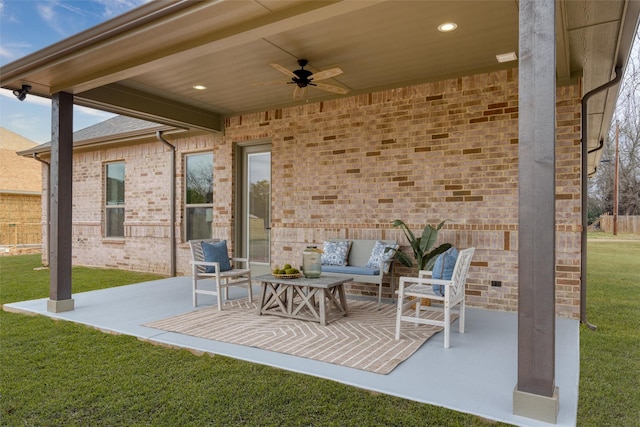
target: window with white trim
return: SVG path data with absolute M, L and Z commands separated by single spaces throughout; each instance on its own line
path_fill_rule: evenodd
M 213 208 L 213 153 L 200 153 L 185 156 L 185 212 L 184 216 L 185 220 L 185 240 L 202 239 L 206 239 L 211 238 L 212 234 Z
M 105 174 L 106 178 L 105 193 L 105 237 L 124 237 L 125 196 L 125 162 L 119 162 L 117 163 L 109 163 L 105 165 Z

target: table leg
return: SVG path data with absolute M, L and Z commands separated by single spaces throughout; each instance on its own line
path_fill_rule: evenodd
M 334 307 L 341 313 L 346 316 L 347 314 L 347 309 L 346 296 L 343 287 L 338 286 L 331 288 L 327 293 L 327 302 L 328 306 L 327 311 L 327 316 Z
M 292 314 L 293 310 L 293 301 L 295 296 L 294 287 L 292 286 L 287 286 L 286 296 L 287 300 L 287 309 L 286 313 L 291 314 Z
M 319 300 L 320 322 L 321 326 L 326 326 L 326 305 L 327 293 L 327 289 L 322 289 L 320 293 L 321 293 L 321 296 Z
M 344 312 L 344 316 L 347 316 L 348 314 L 347 301 L 345 292 L 344 288 L 344 284 L 340 284 L 339 286 L 338 284 L 338 292 L 340 303 L 341 306 Z
M 262 314 L 268 310 L 272 310 L 277 306 L 282 313 L 288 313 L 287 307 L 288 303 L 287 293 L 288 289 L 288 286 L 276 283 L 264 282 L 264 287 L 271 290 L 270 295 L 265 295 L 264 299 L 261 303 L 260 309 Z
M 264 281 L 260 283 L 261 288 L 260 292 L 259 303 L 257 308 L 258 312 L 258 316 L 262 314 L 262 309 L 266 301 L 266 291 L 267 285 Z

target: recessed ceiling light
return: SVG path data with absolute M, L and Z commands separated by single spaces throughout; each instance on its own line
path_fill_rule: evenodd
M 457 28 L 457 24 L 456 24 L 452 22 L 446 22 L 448 23 L 444 23 L 438 26 L 438 30 L 441 32 L 449 32 L 454 30 Z
M 206 88 L 206 86 L 202 85 L 195 85 L 194 84 L 193 89 L 200 90 L 205 90 Z
M 496 55 L 496 58 L 499 63 L 514 61 L 518 59 L 516 53 L 514 52 L 508 52 L 510 53 L 500 54 Z

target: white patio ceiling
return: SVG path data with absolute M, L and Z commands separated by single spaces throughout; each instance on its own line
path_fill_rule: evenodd
M 45 96 L 61 91 L 74 93 L 76 103 L 176 126 L 222 131 L 221 119 L 227 116 L 294 105 L 292 85 L 258 86 L 256 82 L 287 81 L 287 77 L 268 65 L 275 62 L 291 70 L 298 69 L 297 58 L 308 58 L 311 72 L 339 66 L 345 73 L 324 82 L 348 89 L 351 95 L 517 66 L 517 62 L 497 63 L 496 54 L 518 51 L 518 1 L 338 1 L 256 0 L 201 2 L 175 1 L 151 2 L 135 10 L 5 66 L 0 71 L 1 87 L 18 88 L 23 84 L 32 84 L 34 94 Z M 594 1 L 557 1 L 557 77 L 560 85 L 582 76 L 584 93 L 611 80 L 615 66 L 625 63 L 638 21 L 640 1 Z M 613 109 L 617 86 L 596 96 L 589 102 L 589 148 L 594 148 L 606 132 Z M 310 87 L 307 98 L 297 102 L 314 102 L 340 96 Z M 456 22 L 458 29 L 450 33 L 440 33 L 436 27 L 443 22 Z M 207 90 L 194 90 L 193 85 L 205 85 Z M 590 171 L 597 160 L 595 154 L 590 160 Z

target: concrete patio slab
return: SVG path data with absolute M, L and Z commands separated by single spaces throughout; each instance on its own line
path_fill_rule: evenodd
M 412 356 L 387 375 L 382 375 L 264 350 L 225 343 L 149 328 L 141 325 L 194 310 L 192 302 L 190 277 L 176 277 L 108 289 L 74 294 L 75 310 L 62 313 L 46 312 L 47 298 L 3 305 L 5 310 L 37 314 L 79 323 L 102 330 L 133 336 L 152 342 L 221 355 L 332 380 L 357 387 L 442 407 L 520 426 L 536 427 L 551 426 L 576 426 L 579 372 L 579 321 L 557 318 L 556 327 L 556 383 L 560 392 L 560 408 L 556 425 L 512 415 L 513 390 L 517 380 L 517 314 L 513 313 L 468 308 L 464 335 L 459 334 L 456 326 L 452 329 L 450 349 L 443 348 L 443 333 L 438 333 L 428 341 Z M 202 296 L 198 309 L 215 305 L 215 297 Z M 231 298 L 240 298 L 246 296 L 242 289 L 230 289 Z

